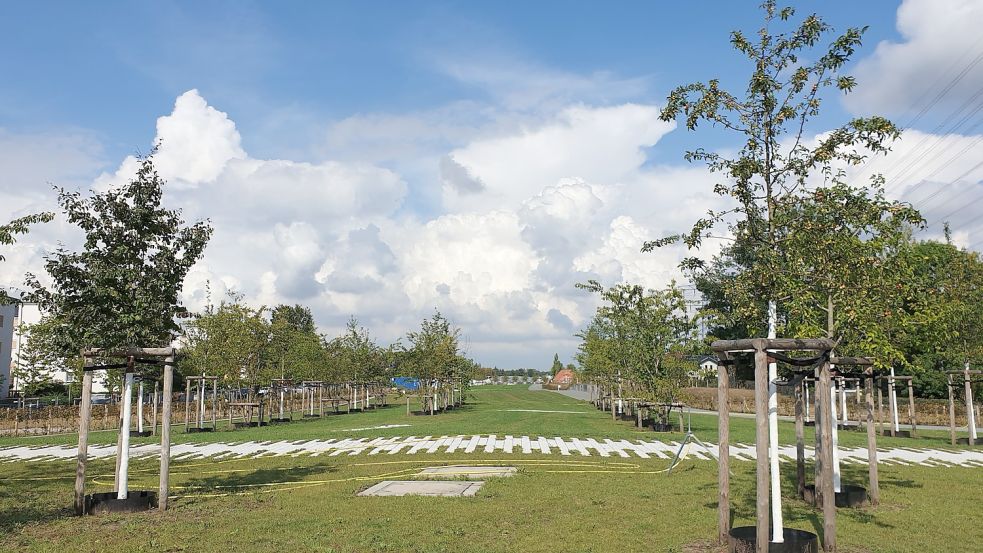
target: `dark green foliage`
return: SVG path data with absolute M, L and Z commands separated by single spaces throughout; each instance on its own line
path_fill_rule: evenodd
M 85 238 L 83 250 L 74 252 L 62 247 L 45 257 L 45 269 L 53 284 L 49 290 L 33 275 L 28 275 L 27 282 L 33 297 L 52 320 L 57 322 L 56 339 L 64 352 L 75 352 L 84 347 L 116 348 L 127 347 L 148 347 L 168 345 L 178 328 L 174 321 L 175 315 L 183 311 L 177 300 L 187 272 L 201 256 L 212 231 L 207 221 L 185 226 L 178 211 L 165 209 L 162 204 L 164 182 L 155 170 L 151 156 L 141 160 L 137 174 L 127 185 L 85 198 L 80 193 L 58 189 L 58 201 L 67 219 L 81 229 Z
M 4 225 L 0 225 L 0 245 L 13 245 L 16 241 L 16 236 L 26 234 L 29 230 L 30 225 L 48 222 L 53 219 L 54 214 L 49 212 L 29 215 L 15 219 Z M 15 300 L 9 296 L 6 290 L 0 289 L 0 305 L 6 305 L 11 303 Z M 1 251 L 0 253 L 0 262 L 5 260 Z

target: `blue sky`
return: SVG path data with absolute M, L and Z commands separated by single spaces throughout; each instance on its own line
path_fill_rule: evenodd
M 457 100 L 488 100 L 493 91 L 447 74 L 446 63 L 516 66 L 577 74 L 609 73 L 613 79 L 638 79 L 643 81 L 631 97 L 588 98 L 601 103 L 626 100 L 659 102 L 674 85 L 713 77 L 739 83 L 743 68 L 726 41 L 732 28 L 756 29 L 761 17 L 753 2 L 427 2 L 165 2 L 73 2 L 9 3 L 5 10 L 10 25 L 0 37 L 0 48 L 19 55 L 1 58 L 0 125 L 18 131 L 80 126 L 100 134 L 110 160 L 146 147 L 156 117 L 168 110 L 177 95 L 193 87 L 229 114 L 243 131 L 245 148 L 271 158 L 296 151 L 313 127 L 357 113 L 427 109 Z M 894 26 L 895 5 L 890 2 L 800 2 L 801 13 L 818 9 L 836 29 L 869 24 L 865 49 L 897 36 Z M 845 114 L 834 101 L 822 119 L 840 121 Z M 652 154 L 658 159 L 674 152 L 661 147 Z M 257 136 L 274 128 L 274 137 Z
M 597 301 L 572 286 L 589 278 L 659 287 L 683 278 L 677 267 L 683 249 L 640 254 L 641 242 L 684 229 L 708 209 L 725 209 L 726 200 L 711 194 L 716 177 L 682 160 L 684 150 L 698 146 L 724 151 L 740 146 L 736 137 L 708 127 L 691 134 L 659 120 L 659 108 L 673 86 L 716 78 L 737 92 L 743 88 L 749 66 L 728 44 L 731 29 L 754 33 L 762 20 L 756 2 L 99 2 L 5 2 L 0 66 L 0 220 L 54 206 L 50 185 L 102 189 L 124 182 L 133 171 L 133 155 L 162 140 L 157 166 L 170 183 L 166 199 L 192 219 L 210 218 L 217 231 L 203 259 L 188 277 L 182 299 L 192 310 L 202 306 L 206 283 L 217 296 L 234 289 L 256 305 L 299 302 L 311 306 L 323 331 L 333 334 L 354 314 L 384 343 L 397 338 L 437 307 L 461 327 L 477 360 L 501 366 L 548 366 L 555 351 L 568 362 Z M 805 131 L 809 140 L 857 115 L 881 114 L 909 127 L 891 155 L 864 169 L 886 174 L 889 196 L 915 203 L 931 224 L 925 236 L 939 236 L 943 220 L 951 221 L 958 245 L 983 248 L 983 100 L 975 96 L 983 84 L 983 43 L 975 24 L 983 19 L 983 0 L 795 1 L 800 17 L 817 10 L 835 29 L 870 26 L 848 69 L 861 83 L 850 97 L 827 97 L 822 114 Z M 70 225 L 56 219 L 13 248 L 0 268 L 0 285 L 20 286 L 26 271 L 38 272 L 43 254 L 60 243 L 78 244 Z

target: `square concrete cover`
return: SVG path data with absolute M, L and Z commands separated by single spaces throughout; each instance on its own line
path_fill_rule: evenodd
M 415 495 L 449 497 L 474 496 L 484 483 L 479 481 L 383 481 L 359 493 L 358 496 L 396 496 Z
M 452 466 L 430 467 L 424 469 L 415 476 L 420 477 L 439 479 L 450 479 L 463 478 L 474 479 L 488 477 L 506 477 L 511 476 L 517 472 L 517 467 L 501 466 L 457 466 Z

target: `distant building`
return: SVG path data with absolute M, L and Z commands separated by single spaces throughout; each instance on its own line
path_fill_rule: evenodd
M 16 368 L 21 362 L 21 354 L 30 336 L 29 326 L 40 322 L 42 315 L 39 307 L 36 303 L 22 302 L 15 305 L 6 305 L 0 306 L 0 374 L 4 383 L 0 388 L 0 400 L 9 397 L 10 393 L 22 390 L 22 385 L 13 375 Z M 67 384 L 74 382 L 74 373 L 62 367 L 58 367 L 50 371 L 51 378 L 57 382 Z M 93 393 L 103 393 L 107 391 L 105 384 L 100 378 L 94 381 Z
M 568 385 L 572 384 L 576 377 L 573 371 L 565 368 L 559 371 L 552 377 L 551 383 L 558 385 Z
M 14 336 L 14 321 L 17 311 L 16 306 L 12 305 L 0 305 L 0 399 L 4 399 L 8 397 L 8 393 L 11 383 L 11 370 L 13 366 L 12 355 Z

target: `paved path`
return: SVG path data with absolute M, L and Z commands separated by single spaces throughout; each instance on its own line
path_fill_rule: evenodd
M 174 459 L 203 458 L 225 459 L 232 458 L 254 458 L 270 456 L 320 456 L 398 454 L 422 455 L 435 453 L 458 454 L 490 453 L 512 455 L 537 454 L 671 459 L 679 448 L 679 442 L 550 437 L 534 436 L 459 435 L 434 437 L 345 438 L 341 439 L 224 443 L 186 443 L 172 445 L 171 452 Z M 879 464 L 983 467 L 983 451 L 934 449 L 893 448 L 878 450 Z M 0 461 L 55 461 L 75 458 L 78 450 L 72 446 L 0 447 Z M 867 465 L 867 449 L 840 447 L 841 463 Z M 754 444 L 731 444 L 731 458 L 748 461 L 755 458 Z M 107 458 L 114 456 L 115 444 L 89 446 L 89 458 Z M 159 456 L 159 445 L 142 445 L 131 448 L 131 456 L 149 458 Z M 714 459 L 716 444 L 707 444 L 711 451 L 696 447 L 689 447 L 689 456 L 701 460 Z M 785 462 L 795 459 L 795 446 L 783 446 L 779 452 Z M 806 457 L 813 457 L 813 449 L 806 448 Z

